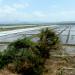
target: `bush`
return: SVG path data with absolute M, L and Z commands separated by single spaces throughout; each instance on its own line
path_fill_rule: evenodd
M 47 29 L 49 28 L 47 28 L 40 31 L 42 32 L 38 35 L 41 35 L 39 37 L 40 39 L 38 45 L 36 47 L 39 49 L 40 53 L 41 56 L 47 58 L 49 58 L 50 54 L 50 52 L 53 48 L 55 50 L 54 46 L 55 47 L 58 49 L 57 44 L 61 43 L 60 42 L 58 36 L 54 33 L 56 32 L 52 32 L 54 31 Z
M 14 64 L 15 64 L 15 69 L 18 73 L 25 74 L 25 75 L 29 75 L 32 74 L 32 75 L 39 75 L 38 73 L 40 72 L 40 67 L 42 68 L 43 71 L 43 63 L 44 61 L 43 61 L 43 58 L 41 58 L 40 56 L 34 53 L 33 50 L 30 49 L 30 50 L 25 50 L 25 49 L 23 49 L 19 52 L 18 57 L 16 57 L 16 59 L 14 60 Z M 38 72 L 34 72 L 36 68 L 36 70 L 39 70 Z M 39 67 L 39 66 L 41 66 Z M 38 69 L 37 69 L 38 68 Z M 32 72 L 32 73 L 31 73 Z M 35 73 L 35 74 L 34 74 Z
M 22 39 L 20 41 L 20 39 L 10 44 L 9 43 L 8 49 L 14 49 L 18 50 L 24 48 L 28 48 L 32 46 L 33 44 L 33 43 L 29 38 L 26 38 Z
M 0 68 L 2 68 L 6 65 L 7 65 L 9 66 L 7 66 L 9 70 L 19 73 L 23 75 L 40 75 L 42 74 L 44 69 L 44 65 L 46 61 L 46 58 L 49 58 L 51 49 L 59 43 L 59 40 L 56 34 L 52 31 L 48 29 L 45 29 L 41 31 L 39 38 L 40 38 L 39 43 L 38 41 L 36 45 L 35 43 L 30 40 L 32 39 L 26 38 L 19 40 L 16 41 L 9 44 L 8 48 L 4 52 L 0 53 Z M 9 65 L 10 63 L 12 65 Z

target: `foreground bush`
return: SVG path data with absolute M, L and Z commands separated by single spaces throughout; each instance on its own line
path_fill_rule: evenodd
M 48 29 L 43 29 L 45 30 L 42 30 L 38 37 L 39 37 L 40 40 L 36 43 L 38 44 L 33 43 L 35 42 L 30 40 L 32 39 L 26 38 L 19 40 L 16 41 L 9 44 L 8 48 L 4 52 L 0 53 L 0 59 L 1 57 L 0 62 L 0 68 L 3 68 L 6 64 L 7 66 L 7 68 L 13 72 L 16 72 L 23 75 L 42 75 L 42 74 L 44 70 L 44 65 L 46 61 L 46 58 L 49 58 L 50 54 L 50 52 L 53 48 L 54 47 L 58 44 L 59 44 L 59 40 L 56 34 L 52 31 Z
M 44 60 L 39 54 L 39 53 L 35 47 L 34 48 L 32 42 L 27 39 L 29 38 L 25 38 L 21 40 L 18 40 L 12 43 L 8 46 L 7 50 L 5 50 L 2 54 L 1 52 L 0 58 L 1 56 L 0 67 L 0 68 L 5 67 L 3 66 L 8 65 L 7 68 L 13 72 L 15 72 L 19 73 L 23 75 L 41 75 L 43 71 L 43 68 Z M 11 66 L 8 64 L 14 65 L 10 67 Z M 31 46 L 30 44 L 31 42 Z

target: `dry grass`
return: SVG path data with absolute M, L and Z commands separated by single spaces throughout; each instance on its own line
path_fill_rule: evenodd
M 0 71 L 0 75 L 17 75 L 19 74 L 13 73 L 7 69 L 5 69 L 7 68 L 3 69 Z
M 74 63 L 75 61 L 74 60 L 75 60 L 75 57 L 54 57 L 52 56 L 50 59 L 47 59 L 46 63 L 45 63 L 45 68 L 46 68 L 44 73 L 43 73 L 43 75 L 66 75 L 69 74 L 69 75 L 75 75 L 73 74 L 74 72 L 72 74 L 72 71 L 74 71 L 75 65 Z M 10 70 L 10 69 L 9 69 L 10 67 L 14 66 L 10 64 L 8 65 L 9 66 L 9 68 L 7 67 L 6 67 L 0 71 L 0 75 L 20 75 L 15 73 L 15 72 L 12 73 Z M 61 74 L 61 72 L 62 70 L 64 71 L 64 74 Z M 63 68 L 66 68 L 63 70 Z M 12 69 L 14 69 L 12 68 Z M 72 69 L 73 68 L 73 70 Z M 71 69 L 71 70 L 70 70 Z
M 45 65 L 46 69 L 46 70 L 43 75 L 65 75 L 70 74 L 70 75 L 74 75 L 74 71 L 73 73 L 75 66 L 75 64 L 71 63 L 74 61 L 69 62 L 71 61 L 67 61 L 63 58 L 58 58 L 54 57 L 56 58 L 53 57 L 52 58 L 51 57 L 49 61 L 48 59 Z M 73 60 L 74 59 L 75 61 L 75 58 L 71 59 Z M 65 71 L 66 68 L 67 71 L 66 72 Z M 71 70 L 68 69 L 72 68 L 71 69 Z M 64 72 L 66 73 L 63 74 L 63 73 Z M 61 73 L 62 70 L 62 74 Z M 67 58 L 67 57 L 66 56 L 66 58 Z M 68 60 L 69 60 L 69 59 L 68 58 Z

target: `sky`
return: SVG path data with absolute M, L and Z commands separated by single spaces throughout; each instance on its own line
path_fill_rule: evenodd
M 54 22 L 69 21 L 75 21 L 75 0 L 0 0 L 0 23 L 16 23 L 20 22 L 18 23 L 23 22 Z

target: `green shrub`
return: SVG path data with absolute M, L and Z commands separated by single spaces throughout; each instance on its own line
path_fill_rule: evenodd
M 14 42 L 9 44 L 8 49 L 14 49 L 18 50 L 24 48 L 28 48 L 32 46 L 33 44 L 33 42 L 28 38 L 23 38 L 25 39 L 20 39 Z
M 50 51 L 54 48 L 56 47 L 58 49 L 57 45 L 58 46 L 57 44 L 61 43 L 60 42 L 58 36 L 55 34 L 56 33 L 51 30 L 47 28 L 46 29 L 42 29 L 40 34 L 39 35 L 40 40 L 39 41 L 38 45 L 36 47 L 39 49 L 40 53 L 41 56 L 47 58 L 49 58 L 50 54 Z
M 35 43 L 30 40 L 32 39 L 26 38 L 19 40 L 16 41 L 9 44 L 8 48 L 4 52 L 0 53 L 0 68 L 2 68 L 7 65 L 8 65 L 9 69 L 10 71 L 11 69 L 9 68 L 13 68 L 11 67 L 13 66 L 9 67 L 9 64 L 12 64 L 14 67 L 14 71 L 23 75 L 42 75 L 44 69 L 44 65 L 46 61 L 46 58 L 49 58 L 51 49 L 55 46 L 57 46 L 58 43 L 59 45 L 59 40 L 56 34 L 52 31 L 47 28 L 47 29 L 42 30 L 39 37 L 40 38 L 39 43 L 38 41 L 36 45 Z
M 43 71 L 43 62 L 45 62 L 43 61 L 43 58 L 41 58 L 40 56 L 33 52 L 33 50 L 30 49 L 30 50 L 25 50 L 25 49 L 20 50 L 19 54 L 18 54 L 18 57 L 16 57 L 16 59 L 14 60 L 14 64 L 15 64 L 15 69 L 18 73 L 21 73 L 26 75 L 27 72 L 28 74 L 32 74 L 32 75 L 40 75 L 38 74 L 40 72 L 40 67 L 42 68 Z M 36 72 L 37 70 L 39 70 L 38 72 Z M 39 66 L 41 66 L 39 67 Z M 36 71 L 35 70 L 36 69 Z M 34 73 L 36 73 L 34 74 Z M 34 71 L 35 71 L 35 72 Z M 31 72 L 32 72 L 32 73 Z

